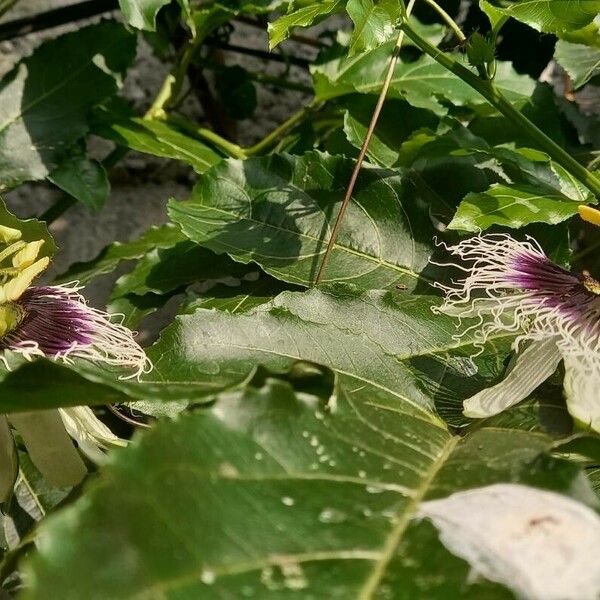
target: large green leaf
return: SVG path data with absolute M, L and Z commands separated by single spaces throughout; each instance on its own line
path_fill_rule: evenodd
M 90 108 L 108 97 L 116 91 L 122 76 L 135 54 L 135 38 L 120 23 L 105 21 L 56 38 L 42 45 L 30 56 L 23 60 L 0 81 L 0 183 L 4 188 L 14 186 L 24 181 L 41 179 L 59 165 L 74 142 L 83 136 L 88 130 L 87 114 Z
M 350 42 L 349 54 L 370 50 L 389 40 L 395 30 L 395 26 L 404 9 L 401 0 L 348 0 L 346 9 L 354 24 L 354 28 Z
M 416 188 L 428 190 L 433 198 L 432 209 L 445 220 L 450 207 L 461 201 L 449 228 L 476 232 L 495 225 L 501 225 L 516 228 L 539 222 L 556 224 L 575 215 L 580 204 L 596 203 L 593 195 L 561 167 L 542 152 L 529 148 L 513 148 L 509 146 L 491 146 L 462 126 L 458 125 L 441 135 L 418 132 L 400 148 L 402 158 L 407 160 Z M 412 145 L 411 151 L 407 152 L 407 146 Z
M 490 3 L 492 16 L 500 14 L 514 18 L 531 26 L 540 31 L 552 33 L 556 33 L 579 29 L 591 23 L 600 11 L 600 0 L 490 0 L 482 5 L 483 10 L 487 10 L 486 4 Z
M 221 156 L 200 141 L 182 133 L 168 124 L 157 120 L 132 117 L 128 119 L 118 118 L 112 121 L 109 115 L 101 115 L 99 119 L 93 126 L 93 132 L 100 136 L 111 140 L 124 147 L 151 155 L 183 161 L 192 166 L 196 172 L 202 173 L 221 160 Z
M 118 376 L 129 374 L 118 370 L 98 367 L 84 361 L 55 368 L 73 373 L 61 375 L 65 394 L 43 394 L 44 371 L 51 368 L 44 362 L 34 363 L 5 375 L 0 390 L 4 410 L 40 408 L 40 397 L 48 408 L 81 402 L 100 403 L 99 385 L 90 396 L 80 392 L 85 387 L 74 375 L 142 400 L 202 402 L 224 389 L 239 385 L 248 379 L 260 364 L 276 372 L 289 372 L 299 360 L 322 365 L 336 373 L 340 387 L 398 406 L 398 410 L 438 422 L 432 413 L 434 401 L 445 409 L 462 408 L 461 400 L 485 387 L 502 370 L 502 358 L 508 351 L 506 335 L 494 339 L 474 364 L 469 357 L 474 351 L 469 337 L 457 342 L 453 318 L 443 316 L 432 317 L 431 307 L 439 302 L 431 297 L 407 296 L 397 292 L 363 292 L 345 286 L 337 290 L 282 294 L 269 304 L 249 314 L 237 314 L 201 309 L 190 315 L 182 315 L 164 330 L 158 342 L 147 350 L 155 369 L 140 381 L 120 380 Z M 66 390 L 71 381 L 78 386 L 79 396 Z
M 229 159 L 209 171 L 196 186 L 191 200 L 169 202 L 169 214 L 190 239 L 218 253 L 227 253 L 239 262 L 255 261 L 269 273 L 291 283 L 309 285 L 314 279 L 330 235 L 330 224 L 335 218 L 351 173 L 353 162 L 341 157 L 312 152 L 301 156 L 279 155 L 242 161 Z M 412 202 L 403 171 L 367 168 L 361 172 L 324 281 L 344 280 L 369 288 L 385 287 L 401 283 L 413 288 L 432 251 L 434 230 L 425 206 L 417 206 Z
M 389 92 L 390 97 L 405 98 L 411 105 L 431 110 L 443 116 L 448 110 L 440 100 L 459 106 L 473 106 L 486 105 L 487 101 L 476 91 L 429 56 L 423 56 L 413 62 L 399 61 L 395 69 Z M 342 55 L 323 62 L 312 67 L 316 98 L 320 100 L 327 100 L 354 92 L 374 94 L 380 91 L 388 62 L 393 49 L 393 43 L 386 43 L 371 51 L 349 58 Z M 518 75 L 509 63 L 499 62 L 495 83 L 510 102 L 522 103 L 529 99 L 535 87 L 535 82 L 527 76 Z
M 344 4 L 344 0 L 325 0 L 323 1 L 310 1 L 297 8 L 292 4 L 289 12 L 268 25 L 269 43 L 271 49 L 289 37 L 295 27 L 307 27 L 317 23 L 324 18 L 335 12 L 342 10 Z
M 594 196 L 570 176 L 562 167 L 550 161 L 548 155 L 529 149 L 522 149 L 515 151 L 503 148 L 496 148 L 490 150 L 490 156 L 494 157 L 508 176 L 508 183 L 495 183 L 486 191 L 469 193 L 461 203 L 448 228 L 475 232 L 487 229 L 493 225 L 502 225 L 513 228 L 519 228 L 535 222 L 557 224 L 577 214 L 579 205 L 597 202 Z
M 359 387 L 340 391 L 329 406 L 306 392 L 296 395 L 288 384 L 269 377 L 263 384 L 219 396 L 215 407 L 162 423 L 112 460 L 83 500 L 47 521 L 39 530 L 39 551 L 29 563 L 27 600 L 50 597 L 103 599 L 150 598 L 337 598 L 410 597 L 419 598 L 508 598 L 512 595 L 497 585 L 472 576 L 469 564 L 445 551 L 429 523 L 417 520 L 424 501 L 499 482 L 529 483 L 579 495 L 582 500 L 594 501 L 593 493 L 579 470 L 565 462 L 543 458 L 551 440 L 542 435 L 503 429 L 484 429 L 462 439 L 434 420 L 404 413 L 401 404 L 385 404 L 378 395 L 364 394 Z M 528 536 L 519 529 L 521 544 L 527 544 Z M 582 510 L 586 507 L 565 499 Z

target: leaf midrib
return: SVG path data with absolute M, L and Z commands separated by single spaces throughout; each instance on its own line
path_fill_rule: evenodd
M 406 267 L 402 267 L 381 258 L 365 254 L 336 242 L 333 247 L 342 251 L 385 267 L 408 276 L 430 282 L 430 280 Z M 267 222 L 257 220 L 247 216 L 240 217 L 239 214 L 215 207 L 198 204 L 199 208 L 204 211 L 215 211 L 236 218 L 237 222 L 246 221 L 258 225 L 271 228 L 285 233 L 292 234 L 313 242 L 321 242 L 320 238 L 315 237 L 303 232 L 294 232 Z M 303 256 L 303 258 L 322 256 L 323 252 L 316 252 Z M 239 251 L 247 252 L 246 250 L 232 245 L 219 242 L 221 244 L 226 245 Z M 190 231 L 190 227 L 184 224 L 180 225 L 184 231 Z M 187 212 L 187 217 L 191 219 L 199 218 Z M 270 270 L 280 272 L 274 267 L 269 267 Z M 239 262 L 240 257 L 231 257 Z M 336 282 L 341 278 L 335 277 Z M 213 238 L 206 238 L 207 242 Z
M 417 510 L 419 504 L 425 496 L 435 477 L 454 449 L 459 440 L 459 436 L 453 436 L 446 443 L 435 462 L 431 466 L 397 523 L 390 533 L 385 543 L 381 557 L 377 562 L 370 577 L 366 581 L 362 589 L 356 597 L 360 600 L 368 600 L 373 598 L 385 574 L 387 567 L 392 559 L 406 529 Z

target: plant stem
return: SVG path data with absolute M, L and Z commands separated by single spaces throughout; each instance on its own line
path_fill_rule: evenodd
M 484 80 L 468 69 L 418 35 L 405 21 L 402 25 L 402 29 L 418 47 L 481 94 L 493 106 L 506 117 L 529 135 L 548 155 L 593 192 L 600 199 L 600 180 L 596 177 L 513 106 L 490 80 Z
M 454 32 L 456 37 L 462 42 L 466 41 L 466 37 L 458 25 L 450 15 L 434 0 L 425 0 L 442 18 L 446 23 Z
M 367 131 L 349 181 L 344 198 L 337 216 L 323 257 L 314 284 L 318 285 L 322 280 L 327 268 L 335 242 L 339 233 L 340 228 L 348 206 L 363 162 L 385 101 L 387 93 L 391 83 L 400 52 L 404 39 L 404 29 L 399 34 L 390 59 L 383 84 Z M 416 0 L 410 0 L 406 10 L 406 17 L 410 16 Z
M 295 113 L 256 144 L 246 149 L 245 152 L 248 156 L 259 154 L 275 144 L 279 139 L 300 122 L 312 111 L 315 109 L 318 103 L 313 100 L 309 105 L 303 107 Z
M 246 151 L 238 145 L 227 140 L 213 131 L 207 128 L 198 126 L 193 122 L 182 116 L 171 114 L 164 120 L 188 132 L 195 137 L 208 141 L 218 149 L 228 156 L 235 158 L 242 159 L 247 157 Z

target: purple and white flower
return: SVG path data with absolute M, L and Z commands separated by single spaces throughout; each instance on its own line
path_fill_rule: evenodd
M 571 273 L 551 261 L 532 237 L 523 243 L 503 234 L 489 234 L 473 237 L 446 249 L 460 260 L 460 264 L 453 265 L 465 273 L 464 278 L 449 285 L 436 284 L 445 291 L 445 302 L 436 310 L 460 318 L 477 318 L 476 322 L 464 328 L 459 337 L 471 333 L 475 345 L 481 348 L 492 335 L 503 332 L 516 334 L 514 347 L 517 352 L 511 368 L 502 382 L 475 395 L 464 402 L 465 415 L 479 418 L 496 414 L 522 400 L 555 371 L 562 359 L 565 366 L 564 388 L 570 413 L 579 423 L 600 431 L 600 284 L 587 273 L 579 274 Z
M 81 288 L 74 285 L 59 286 L 30 286 L 16 299 L 0 305 L 0 351 L 9 350 L 20 354 L 29 360 L 38 355 L 69 363 L 75 357 L 132 370 L 131 374 L 121 378 L 139 377 L 153 368 L 144 351 L 136 342 L 131 331 L 113 320 L 114 316 L 88 306 L 84 298 L 78 293 Z M 6 359 L 0 355 L 0 359 L 8 366 Z

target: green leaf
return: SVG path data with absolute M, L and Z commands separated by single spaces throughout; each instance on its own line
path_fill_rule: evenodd
M 5 367 L 0 362 L 0 388 L 2 392 L 0 399 L 0 413 L 7 414 L 25 410 L 38 411 L 50 408 L 69 407 L 85 405 L 117 404 L 127 401 L 129 397 L 110 386 L 96 381 L 100 378 L 91 377 L 86 379 L 78 375 L 78 368 L 76 364 L 67 366 L 44 359 L 40 359 L 23 365 L 11 372 L 7 372 Z M 118 378 L 119 372 L 113 371 L 113 378 Z
M 45 515 L 57 506 L 60 502 L 64 500 L 72 488 L 70 486 L 60 487 L 53 486 L 47 482 L 35 466 L 26 452 L 20 450 L 19 455 L 19 478 L 16 485 L 15 494 L 19 504 L 22 508 L 30 517 L 36 521 L 40 521 Z
M 495 14 L 502 14 L 516 19 L 540 31 L 548 33 L 557 33 L 579 29 L 591 23 L 600 11 L 600 0 L 488 0 L 484 5 L 482 2 L 482 9 L 486 10 L 485 4 L 491 5 Z
M 170 223 L 162 226 L 150 228 L 136 240 L 128 242 L 116 242 L 106 247 L 94 260 L 83 263 L 76 263 L 70 267 L 68 271 L 58 278 L 59 282 L 78 280 L 83 286 L 99 275 L 112 272 L 122 261 L 138 259 L 154 249 L 169 248 L 186 239 L 178 227 Z
M 398 61 L 391 82 L 389 96 L 393 98 L 403 98 L 413 106 L 430 110 L 441 116 L 449 112 L 442 100 L 457 106 L 487 106 L 487 101 L 466 83 L 446 69 L 426 54 L 413 62 Z M 339 57 L 328 60 L 311 68 L 316 97 L 323 101 L 355 92 L 371 94 L 378 93 L 381 88 L 386 67 L 393 49 L 393 43 L 386 43 L 373 50 L 351 58 Z M 509 63 L 499 61 L 495 83 L 510 102 L 523 103 L 529 99 L 535 87 L 535 83 L 531 78 L 517 74 Z
M 423 501 L 498 482 L 529 483 L 568 492 L 578 491 L 588 501 L 593 495 L 580 470 L 565 462 L 539 458 L 550 445 L 547 437 L 519 431 L 484 429 L 462 439 L 449 433 L 442 424 L 404 414 L 402 402 L 390 404 L 350 389 L 339 393 L 331 406 L 306 393 L 296 395 L 288 384 L 269 377 L 263 385 L 221 395 L 214 407 L 161 423 L 115 457 L 83 500 L 50 519 L 40 529 L 39 552 L 30 560 L 27 572 L 31 586 L 23 595 L 25 600 L 52 597 L 101 599 L 161 596 L 165 598 L 228 597 L 289 598 L 308 597 L 373 598 L 382 594 L 420 598 L 508 598 L 496 584 L 472 577 L 468 563 L 453 558 L 433 535 L 423 546 L 423 528 L 430 524 L 416 520 Z M 523 529 L 530 516 L 522 513 Z M 119 539 L 119 552 L 115 553 L 115 539 Z M 571 501 L 580 511 L 586 508 Z
M 9 212 L 4 201 L 0 198 L 0 227 L 6 227 L 10 229 L 18 230 L 21 234 L 18 239 L 28 243 L 43 240 L 44 242 L 39 251 L 38 258 L 45 257 L 52 257 L 56 251 L 56 245 L 45 223 L 36 219 L 20 219 Z M 3 243 L 0 237 L 0 247 Z
M 600 73 L 600 33 L 598 25 L 594 23 L 581 30 L 564 34 L 557 44 L 554 57 L 557 61 L 567 72 L 572 79 L 573 87 L 577 89 L 583 86 L 592 78 Z
M 467 43 L 466 50 L 469 63 L 473 66 L 484 66 L 495 61 L 495 47 L 493 43 L 477 32 L 474 32 L 469 38 Z
M 14 485 L 17 478 L 19 468 L 16 445 L 6 418 L 2 416 L 0 419 L 0 505 L 4 504 L 12 495 Z
M 110 301 L 107 306 L 107 312 L 114 314 L 119 314 L 124 315 L 122 324 L 132 330 L 138 330 L 142 321 L 148 316 L 161 309 L 178 291 L 176 290 L 170 293 L 158 295 L 150 293 L 142 296 L 133 294 L 117 297 Z
M 119 0 L 120 7 L 127 23 L 136 28 L 145 30 L 154 31 L 156 27 L 156 17 L 160 9 L 164 6 L 170 3 L 171 0 Z
M 182 241 L 170 248 L 152 250 L 136 264 L 135 268 L 129 273 L 120 277 L 113 291 L 113 298 L 129 294 L 144 295 L 149 293 L 164 294 L 191 283 L 209 280 L 216 280 L 228 277 L 241 278 L 253 269 L 247 266 L 236 263 L 225 255 L 218 255 L 189 241 Z
M 353 161 L 339 157 L 313 152 L 302 156 L 276 155 L 240 161 L 228 159 L 207 173 L 195 187 L 191 200 L 169 202 L 169 214 L 191 240 L 217 253 L 226 253 L 242 263 L 256 262 L 268 273 L 287 282 L 308 286 L 315 278 L 330 232 L 329 228 L 336 216 L 353 167 Z M 417 206 L 411 202 L 404 171 L 367 168 L 361 171 L 355 191 L 332 255 L 324 281 L 344 280 L 369 288 L 388 287 L 402 282 L 413 289 L 432 252 L 434 231 L 426 206 Z
M 54 410 L 44 410 L 35 412 L 14 412 L 9 417 L 10 424 L 17 429 L 25 444 L 28 453 L 32 461 L 45 479 L 51 484 L 57 486 L 73 486 L 79 484 L 87 474 L 87 469 L 68 434 L 58 411 Z
M 252 376 L 259 364 L 274 372 L 288 373 L 299 360 L 322 365 L 337 373 L 341 387 L 383 402 L 402 403 L 404 412 L 439 421 L 432 413 L 435 400 L 462 409 L 462 400 L 488 384 L 496 376 L 508 336 L 502 335 L 490 340 L 490 346 L 474 364 L 469 357 L 474 351 L 470 338 L 454 341 L 455 323 L 451 317 L 439 316 L 433 319 L 431 309 L 438 301 L 430 297 L 404 296 L 397 292 L 361 292 L 352 287 L 342 287 L 336 290 L 285 293 L 249 314 L 237 314 L 201 309 L 190 315 L 181 315 L 163 331 L 158 342 L 147 350 L 155 369 L 139 381 L 118 379 L 128 373 L 78 360 L 72 365 L 59 366 L 45 361 L 34 362 L 5 375 L 0 387 L 3 409 L 7 411 L 87 403 L 92 404 L 113 401 L 102 397 L 104 385 L 133 398 L 157 402 L 181 401 L 206 402 L 216 393 L 241 384 Z M 83 378 L 94 384 L 87 394 Z
M 505 22 L 508 18 L 502 11 L 493 4 L 493 0 L 479 0 L 479 6 L 481 10 L 485 13 L 488 18 L 493 29 L 495 30 Z
M 77 152 L 64 160 L 47 176 L 48 180 L 89 208 L 98 212 L 104 205 L 110 194 L 110 183 L 104 167 L 97 161 L 89 158 L 82 152 Z
M 0 83 L 0 177 L 5 188 L 15 186 L 24 181 L 43 179 L 64 160 L 73 144 L 88 132 L 88 111 L 94 106 L 115 93 L 127 68 L 135 55 L 135 38 L 120 24 L 113 21 L 105 21 L 65 35 L 45 43 L 30 56 L 22 60 Z
M 367 151 L 367 155 L 372 162 L 387 167 L 397 164 L 402 150 L 402 146 L 415 131 L 427 128 L 435 129 L 439 121 L 437 117 L 429 111 L 413 107 L 405 101 L 393 98 L 386 101 L 381 112 L 372 138 Z M 372 95 L 357 95 L 349 97 L 342 105 L 347 108 L 344 117 L 344 132 L 349 142 L 358 149 L 362 146 L 373 112 L 376 102 L 376 97 Z
M 475 232 L 487 229 L 493 225 L 501 225 L 513 228 L 519 228 L 533 222 L 541 222 L 556 224 L 570 218 L 578 213 L 579 201 L 571 199 L 559 192 L 542 191 L 532 186 L 525 185 L 521 186 L 497 184 L 493 184 L 486 192 L 468 194 L 461 203 L 452 222 L 448 225 L 449 229 Z
M 474 136 L 466 128 L 458 127 L 424 144 L 413 158 L 412 172 L 419 173 L 430 189 L 446 186 L 445 198 L 450 201 L 457 196 L 452 190 L 456 186 L 463 192 L 467 192 L 448 228 L 474 232 L 484 230 L 496 224 L 516 228 L 539 222 L 557 224 L 571 217 L 578 212 L 578 205 L 596 202 L 593 195 L 576 181 L 559 165 L 551 161 L 548 155 L 533 149 L 523 148 L 514 149 L 504 146 L 491 147 L 481 138 Z
M 141 152 L 153 155 L 182 161 L 192 166 L 197 173 L 202 173 L 221 160 L 221 156 L 200 141 L 182 133 L 167 123 L 153 119 L 146 119 L 133 117 L 128 119 L 118 118 L 112 120 L 110 115 L 101 115 L 99 120 L 93 126 L 93 132 L 97 135 L 109 139 L 122 146 Z
M 354 24 L 354 29 L 350 41 L 349 55 L 370 50 L 389 40 L 394 33 L 396 24 L 403 11 L 403 3 L 399 0 L 348 0 L 346 9 Z
M 293 3 L 291 6 L 291 10 L 285 15 L 275 21 L 268 24 L 269 44 L 270 49 L 272 49 L 290 36 L 294 27 L 308 27 L 317 23 L 330 15 L 343 9 L 345 2 L 344 0 L 322 0 L 318 1 L 311 1 L 296 9 Z

